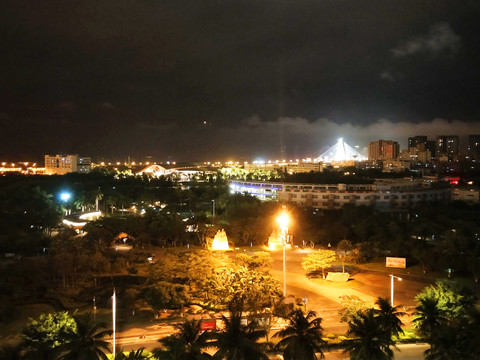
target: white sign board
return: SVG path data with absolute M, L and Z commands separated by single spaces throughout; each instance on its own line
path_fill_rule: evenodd
M 386 257 L 386 267 L 401 268 L 406 268 L 406 258 L 390 257 Z

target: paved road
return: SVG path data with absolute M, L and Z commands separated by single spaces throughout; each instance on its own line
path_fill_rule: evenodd
M 423 360 L 424 358 L 423 352 L 430 347 L 426 344 L 398 344 L 398 350 L 394 351 L 394 360 Z M 325 360 L 346 360 L 350 359 L 348 354 L 346 354 L 339 350 L 340 351 L 325 352 Z
M 324 334 L 345 334 L 348 328 L 346 324 L 340 323 L 338 312 L 341 307 L 339 296 L 344 295 L 355 295 L 367 302 L 373 304 L 378 296 L 390 298 L 390 278 L 387 273 L 383 274 L 364 272 L 358 272 L 352 275 L 361 285 L 353 289 L 341 289 L 325 286 L 312 282 L 306 277 L 305 272 L 301 266 L 301 261 L 311 250 L 294 249 L 286 251 L 287 285 L 287 296 L 298 298 L 308 297 L 307 310 L 314 309 L 323 320 Z M 127 350 L 142 348 L 151 349 L 158 347 L 158 339 L 172 333 L 173 329 L 169 327 L 160 327 L 156 325 L 142 329 L 133 329 L 118 335 L 117 344 Z M 408 307 L 414 307 L 414 296 L 424 288 L 426 284 L 409 280 L 395 281 L 395 304 L 402 304 Z M 401 352 L 394 355 L 397 360 L 423 359 L 423 351 L 427 348 L 426 345 L 408 345 L 399 345 Z M 283 264 L 282 251 L 271 251 L 273 261 L 272 268 L 272 273 L 283 285 Z M 326 353 L 326 360 L 349 359 L 348 355 L 344 354 L 339 350 Z M 409 323 L 409 318 L 403 318 L 404 323 Z
M 153 330 L 144 336 L 126 336 L 117 338 L 117 346 L 125 351 L 136 350 L 140 348 L 144 348 L 148 350 L 151 350 L 159 346 L 158 339 L 171 333 L 171 329 L 165 328 L 157 331 Z M 426 344 L 401 344 L 397 346 L 399 351 L 395 351 L 395 360 L 424 360 L 423 352 L 430 347 Z M 325 360 L 348 360 L 350 355 L 343 353 L 342 350 L 325 351 Z M 140 334 L 145 332 L 145 329 L 138 329 Z M 279 359 L 279 357 L 271 356 L 272 359 Z
M 379 296 L 390 299 L 390 280 L 389 273 L 357 272 L 351 276 L 360 283 L 355 289 L 323 286 L 308 279 L 301 265 L 301 260 L 313 250 L 309 249 L 299 249 L 286 250 L 287 286 L 287 296 L 293 296 L 297 298 L 308 297 L 307 307 L 316 311 L 324 320 L 323 324 L 326 333 L 342 334 L 346 332 L 347 326 L 339 322 L 338 310 L 341 308 L 340 295 L 353 295 L 373 305 Z M 412 309 L 415 305 L 414 297 L 427 285 L 422 282 L 404 279 L 401 281 L 395 280 L 394 287 L 394 303 L 403 305 L 408 309 Z M 283 258 L 282 251 L 270 251 L 273 260 L 272 273 L 283 285 Z M 407 325 L 410 320 L 408 316 L 402 319 Z M 394 269 L 391 273 L 395 274 Z

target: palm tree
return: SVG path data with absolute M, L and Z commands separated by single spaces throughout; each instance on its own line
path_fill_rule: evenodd
M 208 345 L 206 343 L 209 337 L 209 333 L 201 331 L 201 322 L 193 319 L 174 325 L 179 332 L 158 341 L 163 344 L 163 348 L 154 350 L 154 355 L 157 359 L 164 360 L 201 360 L 208 359 L 212 356 L 202 350 Z
M 63 345 L 60 349 L 61 354 L 59 358 L 61 360 L 97 360 L 95 359 L 107 360 L 108 358 L 106 354 L 110 352 L 109 347 L 109 343 L 102 338 L 112 335 L 112 330 L 100 330 L 106 327 L 106 323 L 93 323 L 93 322 L 89 314 L 84 316 L 74 316 L 77 326 L 77 332 L 71 338 L 69 342 Z
M 288 315 L 289 324 L 286 328 L 275 333 L 273 337 L 279 337 L 283 339 L 277 344 L 277 348 L 283 349 L 283 355 L 285 360 L 309 360 L 318 359 L 316 353 L 320 353 L 320 358 L 324 358 L 322 347 L 326 344 L 322 339 L 322 333 L 323 329 L 321 326 L 322 318 L 316 318 L 316 312 L 310 311 L 305 315 L 301 309 L 296 309 Z
M 375 309 L 375 313 L 378 318 L 378 320 L 384 331 L 388 332 L 392 336 L 399 336 L 399 334 L 404 332 L 401 326 L 403 325 L 403 322 L 398 318 L 407 314 L 401 311 L 399 306 L 392 307 L 388 300 L 384 298 L 379 297 L 376 302 L 379 308 L 380 309 Z
M 226 330 L 213 334 L 215 340 L 210 344 L 219 350 L 214 354 L 213 359 L 218 360 L 267 360 L 268 358 L 262 350 L 257 342 L 260 338 L 265 336 L 265 330 L 255 330 L 256 323 L 252 323 L 248 325 L 242 325 L 241 312 L 232 312 L 230 319 L 229 319 L 222 315 Z
M 354 339 L 347 341 L 345 352 L 350 352 L 350 360 L 362 360 L 366 359 L 373 360 L 389 360 L 393 359 L 393 350 L 389 347 L 395 345 L 391 337 L 391 334 L 383 330 L 379 317 L 376 317 L 374 308 L 358 312 L 357 316 L 353 317 L 349 323 L 348 336 L 353 335 Z
M 420 335 L 424 336 L 429 343 L 432 344 L 431 340 L 435 330 L 447 323 L 446 313 L 438 307 L 438 300 L 434 298 L 422 298 L 419 300 L 420 304 L 416 307 L 416 311 L 414 315 L 413 323 L 417 328 Z

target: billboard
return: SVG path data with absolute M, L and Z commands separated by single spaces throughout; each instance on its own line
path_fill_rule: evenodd
M 386 257 L 386 267 L 401 268 L 406 268 L 406 258 L 392 257 Z
M 201 325 L 201 329 L 202 331 L 209 330 L 216 330 L 216 320 L 214 319 L 210 319 L 212 320 L 202 320 Z

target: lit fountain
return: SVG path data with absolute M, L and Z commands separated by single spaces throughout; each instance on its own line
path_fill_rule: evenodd
M 281 235 L 283 234 L 277 230 L 273 230 L 273 231 L 268 240 L 268 246 L 270 250 L 278 250 L 282 249 L 285 235 Z M 286 248 L 290 248 L 291 244 L 288 242 L 285 244 Z
M 212 250 L 220 250 L 224 251 L 229 250 L 228 240 L 224 229 L 222 229 L 217 232 L 212 243 Z

